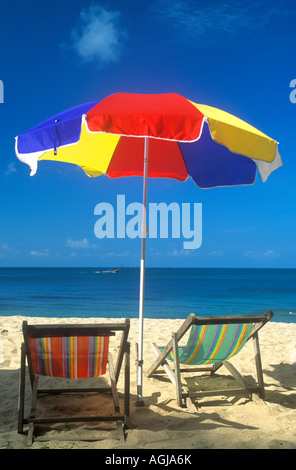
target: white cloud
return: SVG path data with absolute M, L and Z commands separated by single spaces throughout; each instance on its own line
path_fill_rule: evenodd
M 222 256 L 224 255 L 224 251 L 222 250 L 214 250 L 210 252 L 209 251 L 209 256 Z
M 235 228 L 227 228 L 222 230 L 222 233 L 228 233 L 239 234 L 247 232 L 248 232 L 252 229 L 249 227 L 239 227 Z
M 41 251 L 33 250 L 29 253 L 33 256 L 37 256 L 41 257 L 44 256 L 48 256 L 50 253 L 51 252 L 47 249 L 45 249 Z
M 73 240 L 69 238 L 66 243 L 69 248 L 81 248 L 83 249 L 94 248 L 97 246 L 93 244 L 92 244 L 85 238 L 81 240 Z
M 132 253 L 130 251 L 127 251 L 119 253 L 116 255 L 119 257 L 128 257 L 132 256 Z
M 201 3 L 194 0 L 157 0 L 154 7 L 158 15 L 159 19 L 168 21 L 171 27 L 177 28 L 183 33 L 183 37 L 187 34 L 198 36 L 205 34 L 212 34 L 223 33 L 234 34 L 243 32 L 246 33 L 264 29 L 270 20 L 285 16 L 289 13 L 279 3 L 274 0 L 257 0 L 257 2 L 244 2 L 240 0 L 230 0 L 206 2 L 202 5 Z
M 0 255 L 1 258 L 5 257 L 9 257 L 13 256 L 14 257 L 17 252 L 17 250 L 6 243 L 1 243 L 0 249 L 4 250 L 3 251 Z
M 13 173 L 17 172 L 16 168 L 15 167 L 15 163 L 13 162 L 11 163 L 9 163 L 7 167 L 7 169 L 4 174 L 7 175 L 11 175 Z
M 185 250 L 179 249 L 181 250 L 176 249 L 171 252 L 169 252 L 168 251 L 167 256 L 186 256 L 191 255 L 193 250 Z
M 279 257 L 279 255 L 276 251 L 271 249 L 272 250 L 266 250 L 261 252 L 255 251 L 250 250 L 245 252 L 244 255 L 246 257 L 256 259 L 268 259 L 275 258 Z
M 101 65 L 117 62 L 121 54 L 123 42 L 126 37 L 126 33 L 120 23 L 121 15 L 120 11 L 111 11 L 98 5 L 92 5 L 87 9 L 83 9 L 80 14 L 80 22 L 78 26 L 72 30 L 71 37 L 71 47 L 84 62 L 95 62 Z M 68 47 L 62 44 L 61 48 L 66 51 Z
M 116 253 L 114 252 L 109 252 L 111 251 L 100 254 L 101 259 L 102 258 L 108 258 L 112 257 L 113 258 L 118 257 L 116 258 L 127 257 L 131 257 L 132 255 L 133 254 L 129 251 Z
M 264 258 L 272 258 L 277 257 L 280 255 L 274 250 L 268 250 L 264 252 L 263 255 Z
M 114 257 L 116 256 L 114 252 L 107 252 L 103 253 L 99 256 L 102 258 L 107 258 Z

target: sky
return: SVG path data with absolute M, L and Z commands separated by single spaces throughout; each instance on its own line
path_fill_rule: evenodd
M 115 92 L 146 93 L 178 93 L 195 102 L 220 108 L 245 120 L 279 142 L 283 165 L 263 184 L 259 174 L 254 186 L 200 190 L 190 179 L 183 183 L 166 179 L 148 179 L 148 202 L 202 204 L 202 245 L 196 249 L 184 249 L 182 238 L 146 239 L 146 267 L 227 267 L 296 268 L 296 183 L 295 135 L 296 105 L 291 84 L 296 77 L 296 55 L 295 44 L 296 4 L 292 1 L 261 0 L 251 3 L 246 1 L 152 0 L 148 2 L 121 1 L 43 0 L 12 0 L 0 4 L 0 167 L 1 194 L 0 215 L 0 267 L 138 267 L 140 258 L 141 239 L 97 239 L 94 229 L 98 216 L 94 214 L 97 203 L 106 202 L 115 206 L 118 195 L 125 195 L 126 204 L 142 201 L 142 179 L 135 177 L 110 180 L 107 176 L 88 178 L 78 166 L 47 161 L 40 162 L 37 174 L 31 178 L 29 168 L 15 157 L 15 137 L 56 113 L 79 104 L 100 100 Z

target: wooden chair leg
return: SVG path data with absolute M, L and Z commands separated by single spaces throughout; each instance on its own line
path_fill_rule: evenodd
M 265 397 L 264 383 L 263 376 L 262 366 L 260 350 L 258 333 L 255 333 L 253 337 L 253 343 L 255 356 L 255 360 L 257 375 L 258 384 L 260 391 L 260 398 L 264 399 Z
M 130 405 L 130 343 L 127 343 L 126 352 L 125 351 L 124 380 L 124 406 L 125 426 L 129 427 Z
M 231 374 L 234 378 L 240 385 L 242 388 L 247 389 L 245 382 L 242 376 L 237 370 L 231 363 L 227 361 L 223 361 L 223 364 Z
M 34 379 L 32 395 L 31 409 L 30 414 L 29 422 L 29 427 L 27 441 L 27 445 L 30 446 L 33 444 L 34 434 L 34 423 L 30 421 L 32 419 L 34 419 L 35 415 L 37 399 L 38 387 L 38 381 L 39 377 L 35 375 Z
M 180 367 L 179 358 L 178 347 L 177 334 L 175 333 L 174 332 L 172 336 L 173 340 L 173 346 L 174 364 L 174 368 L 176 384 L 176 392 L 177 402 L 178 406 L 182 407 L 182 389 L 181 380 Z
M 114 409 L 115 414 L 120 412 L 118 411 L 120 411 L 118 395 L 116 382 L 115 375 L 112 358 L 111 354 L 109 354 L 108 361 L 109 365 L 109 369 L 111 385 L 112 395 L 113 399 Z
M 21 356 L 20 373 L 19 392 L 18 413 L 18 433 L 23 434 L 24 412 L 25 390 L 25 347 L 24 343 L 22 343 L 21 348 Z
M 109 354 L 109 358 L 108 358 L 110 377 L 111 382 L 111 386 L 113 401 L 115 416 L 120 414 L 120 410 L 118 394 L 116 382 L 116 380 L 114 368 L 111 354 Z M 116 423 L 118 435 L 120 440 L 124 442 L 124 437 L 123 422 L 119 420 L 116 420 Z
M 174 386 L 176 387 L 176 382 L 175 373 L 171 367 L 166 359 L 165 358 L 161 364 L 161 366 Z M 157 343 L 153 343 L 152 346 L 153 351 L 157 358 L 161 353 L 161 351 L 159 348 L 156 344 Z M 158 371 L 154 371 L 155 374 Z

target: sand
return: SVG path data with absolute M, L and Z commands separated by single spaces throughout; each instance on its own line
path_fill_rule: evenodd
M 102 434 L 93 423 L 90 427 L 83 424 L 76 425 L 71 429 L 65 426 L 58 432 L 54 429 L 48 429 L 45 435 L 45 442 L 34 441 L 32 449 L 48 448 L 53 449 L 120 449 L 265 449 L 296 449 L 296 324 L 269 322 L 260 332 L 260 344 L 266 391 L 265 401 L 254 401 L 242 396 L 224 396 L 199 399 L 196 413 L 177 406 L 174 387 L 167 378 L 144 378 L 143 390 L 144 407 L 136 407 L 136 344 L 138 340 L 138 321 L 132 318 L 130 335 L 131 349 L 131 405 L 130 428 L 126 432 L 126 439 L 124 443 L 117 439 L 117 433 L 114 428 L 104 431 L 104 439 L 92 441 L 79 440 L 86 433 L 91 433 L 93 439 Z M 22 339 L 22 322 L 25 318 L 29 323 L 77 323 L 98 322 L 98 319 L 59 319 L 14 317 L 0 317 L 0 449 L 26 449 L 26 436 L 17 433 L 17 419 L 20 355 L 20 347 Z M 154 360 L 151 344 L 155 340 L 159 345 L 166 344 L 172 332 L 177 330 L 184 320 L 161 320 L 145 319 L 144 348 L 144 372 L 148 369 Z M 241 353 L 231 361 L 244 377 L 254 376 L 253 345 L 249 342 Z M 219 387 L 220 383 L 231 381 L 229 374 L 225 368 L 221 368 L 217 377 L 201 377 L 198 383 L 200 387 Z M 89 401 L 82 404 L 81 397 L 59 405 L 72 408 L 97 406 L 95 401 L 93 406 Z M 46 399 L 41 405 L 41 409 L 53 405 Z M 119 393 L 123 391 L 123 380 L 119 381 Z M 116 353 L 117 345 L 115 340 L 112 352 Z M 188 383 L 185 376 L 184 385 Z M 111 320 L 99 319 L 103 322 Z

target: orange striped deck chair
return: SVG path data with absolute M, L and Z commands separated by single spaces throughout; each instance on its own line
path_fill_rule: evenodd
M 251 395 L 253 399 L 257 397 L 264 398 L 264 386 L 258 332 L 273 316 L 273 312 L 269 311 L 263 315 L 254 315 L 198 317 L 194 314 L 190 314 L 178 331 L 172 335 L 172 339 L 166 347 L 160 347 L 153 343 L 153 349 L 157 358 L 146 374 L 148 377 L 165 372 L 175 386 L 178 405 L 183 407 L 186 403 L 189 408 L 195 409 L 191 399 L 202 396 L 244 393 Z M 188 372 L 205 372 L 213 374 L 224 365 L 234 378 L 238 386 L 232 389 L 195 392 L 184 392 L 181 381 L 181 373 Z M 251 338 L 254 343 L 255 363 L 257 375 L 257 380 L 254 386 L 248 386 L 242 376 L 228 360 L 240 352 Z M 179 346 L 179 342 L 190 329 L 186 346 Z M 174 369 L 169 365 L 170 360 L 174 362 Z
M 130 393 L 129 386 L 129 367 L 130 346 L 127 340 L 130 326 L 130 322 L 128 319 L 123 323 L 64 325 L 30 325 L 23 321 L 23 331 L 24 341 L 21 347 L 21 359 L 18 422 L 18 433 L 24 433 L 24 425 L 28 425 L 28 446 L 33 444 L 35 426 L 43 424 L 75 422 L 115 421 L 120 440 L 124 438 L 124 428 L 128 426 Z M 112 397 L 114 413 L 106 415 L 102 413 L 93 416 L 64 416 L 36 416 L 37 401 L 43 394 L 69 394 L 68 407 L 71 402 L 71 396 L 76 393 L 84 395 L 92 394 L 109 393 Z M 62 388 L 57 389 L 56 384 L 61 381 L 55 379 L 53 388 L 39 388 L 40 378 L 44 376 L 48 378 L 63 379 L 93 379 L 97 383 L 96 379 L 105 374 L 109 370 L 109 387 L 105 383 L 100 386 L 96 383 L 92 388 L 74 388 L 67 385 Z M 27 362 L 32 394 L 30 414 L 24 418 L 25 404 L 25 392 L 26 362 Z M 109 343 L 115 334 L 122 334 L 115 368 L 109 349 Z M 117 386 L 123 362 L 124 362 L 124 403 L 122 412 L 120 409 Z M 68 380 L 63 382 L 69 384 Z

